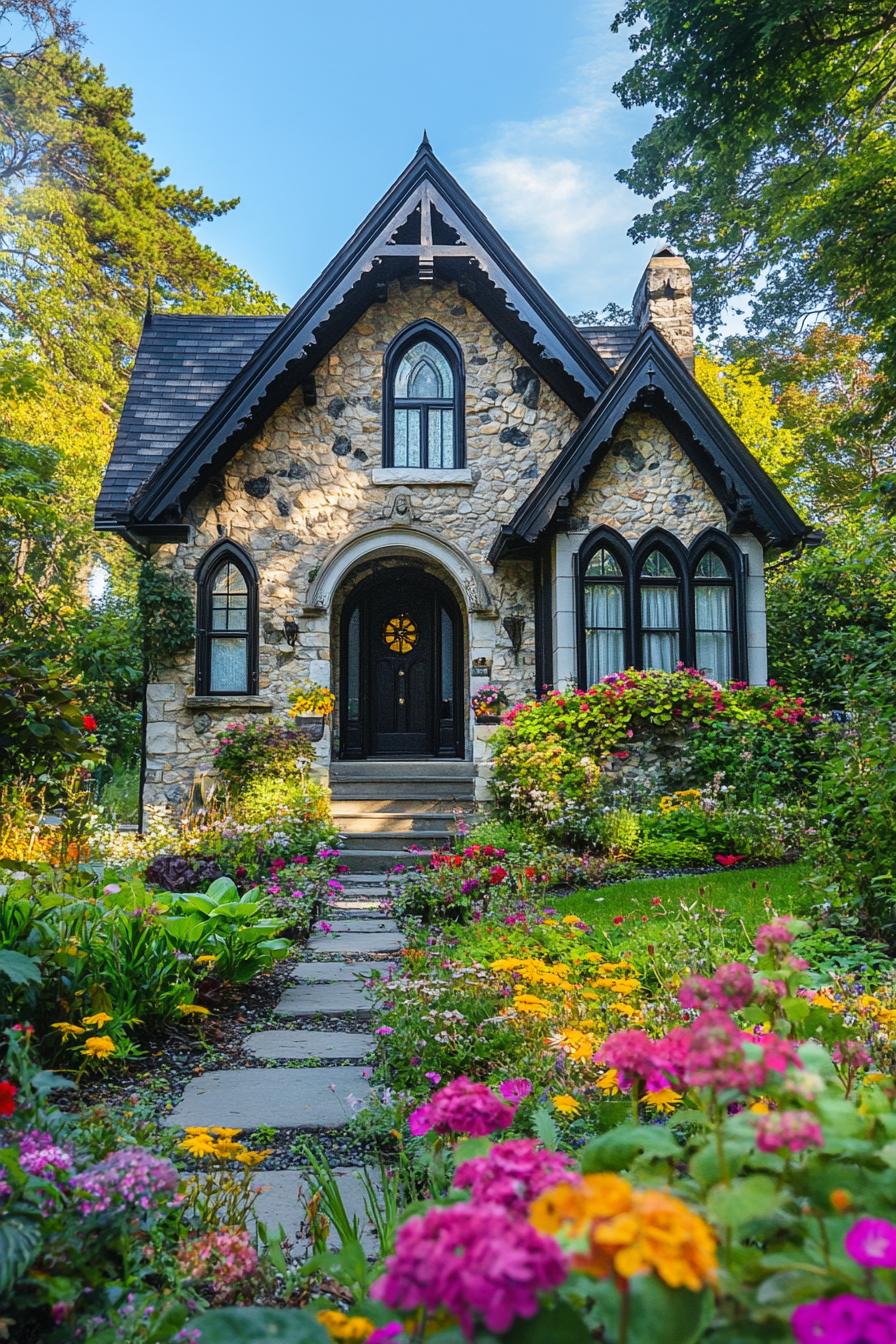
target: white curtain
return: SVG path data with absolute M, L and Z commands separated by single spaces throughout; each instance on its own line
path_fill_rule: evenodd
M 698 667 L 710 677 L 721 682 L 727 682 L 732 677 L 732 646 L 731 587 L 727 584 L 696 584 L 695 590 L 696 660 Z
M 641 588 L 641 618 L 643 637 L 643 666 L 648 669 L 675 671 L 680 656 L 678 606 L 678 585 L 666 585 L 644 584 Z
M 622 585 L 607 583 L 586 583 L 584 587 L 585 610 L 586 658 L 586 679 L 589 686 L 594 684 L 606 676 L 623 670 L 625 665 L 624 642 L 624 602 Z

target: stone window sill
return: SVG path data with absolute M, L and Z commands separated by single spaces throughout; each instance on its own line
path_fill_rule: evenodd
M 478 474 L 471 467 L 451 469 L 431 469 L 396 467 L 390 468 L 381 468 L 372 469 L 371 478 L 374 485 L 394 486 L 403 485 L 448 486 L 473 485 L 478 478 Z
M 246 695 L 210 695 L 206 696 L 188 695 L 184 701 L 185 709 L 205 711 L 216 709 L 221 710 L 237 709 L 253 712 L 270 712 L 273 708 L 273 701 L 265 697 Z

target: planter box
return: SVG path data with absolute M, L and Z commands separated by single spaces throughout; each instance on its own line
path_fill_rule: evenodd
M 307 735 L 310 741 L 315 742 L 321 741 L 323 737 L 326 721 L 324 717 L 318 716 L 310 716 L 306 717 L 297 717 L 293 720 L 296 726 Z

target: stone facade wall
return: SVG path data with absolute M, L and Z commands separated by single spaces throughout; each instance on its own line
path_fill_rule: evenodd
M 589 531 L 601 524 L 615 528 L 632 544 L 647 531 L 660 525 L 688 544 L 708 526 L 726 527 L 724 508 L 664 424 L 643 411 L 627 415 L 614 438 L 613 444 L 574 502 L 574 531 Z
M 330 549 L 362 528 L 389 516 L 395 484 L 373 484 L 373 473 L 382 466 L 381 408 L 383 355 L 392 339 L 411 322 L 427 317 L 451 332 L 460 344 L 465 361 L 466 463 L 473 479 L 467 484 L 405 486 L 416 523 L 435 530 L 459 547 L 480 570 L 493 595 L 498 619 L 472 618 L 468 624 L 469 652 L 492 657 L 492 677 L 505 685 L 511 698 L 530 692 L 534 684 L 533 599 L 529 564 L 507 563 L 494 575 L 485 557 L 497 534 L 556 456 L 578 422 L 573 412 L 527 367 L 523 358 L 452 285 L 409 282 L 390 286 L 386 303 L 373 305 L 316 370 L 316 405 L 307 407 L 298 391 L 274 413 L 257 438 L 238 452 L 215 482 L 193 501 L 187 517 L 194 530 L 189 544 L 160 546 L 156 561 L 191 580 L 199 560 L 224 535 L 248 550 L 260 573 L 259 709 L 284 712 L 288 688 L 305 677 L 336 686 L 331 639 L 331 613 L 298 616 L 300 631 L 295 649 L 287 647 L 282 633 L 284 616 L 301 613 L 310 584 Z M 213 766 L 214 732 L 247 708 L 230 704 L 189 708 L 185 702 L 194 690 L 194 656 L 187 652 L 149 688 L 146 801 L 183 802 L 197 773 Z M 515 661 L 499 617 L 515 612 L 526 615 L 523 649 Z M 328 737 L 320 746 L 321 759 L 330 758 Z

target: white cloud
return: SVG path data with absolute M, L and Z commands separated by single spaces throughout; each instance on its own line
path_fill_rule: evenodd
M 616 4 L 602 0 L 581 10 L 576 21 L 578 40 L 567 85 L 558 89 L 556 112 L 527 121 L 506 122 L 494 128 L 465 170 L 476 199 L 529 266 L 569 311 L 601 307 L 612 301 L 627 305 L 651 249 L 650 244 L 633 245 L 626 235 L 634 216 L 645 204 L 615 179 L 615 171 L 629 160 L 630 146 L 647 124 L 647 113 L 626 113 L 611 90 L 613 84 L 631 60 L 626 37 L 608 32 Z

